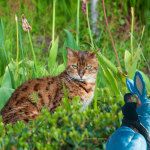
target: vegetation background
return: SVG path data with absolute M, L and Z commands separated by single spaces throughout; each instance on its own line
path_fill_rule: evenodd
M 32 78 L 41 77 L 49 75 L 56 75 L 63 71 L 67 62 L 66 51 L 66 46 L 76 50 L 80 49 L 92 51 L 101 48 L 101 53 L 97 54 L 99 62 L 99 71 L 96 84 L 95 96 L 92 104 L 83 112 L 79 112 L 78 97 L 74 98 L 74 107 L 71 107 L 67 100 L 67 96 L 63 101 L 64 105 L 58 108 L 52 116 L 44 108 L 40 117 L 35 121 L 31 121 L 28 125 L 24 125 L 22 121 L 13 126 L 9 125 L 5 126 L 0 120 L 0 149 L 55 149 L 105 149 L 105 144 L 108 138 L 116 129 L 120 127 L 122 116 L 121 107 L 124 103 L 123 98 L 124 93 L 128 91 L 126 87 L 125 80 L 127 77 L 132 79 L 136 70 L 141 72 L 146 83 L 148 95 L 150 94 L 150 72 L 149 68 L 150 62 L 150 34 L 149 30 L 150 26 L 150 0 L 89 0 L 87 1 L 73 0 L 0 0 L 0 16 L 1 20 L 0 25 L 0 109 L 4 106 L 14 90 L 25 81 Z M 22 24 L 21 17 L 23 13 L 26 18 L 33 29 L 25 32 L 22 28 Z

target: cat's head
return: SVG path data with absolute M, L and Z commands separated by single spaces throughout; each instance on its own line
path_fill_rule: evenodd
M 98 70 L 98 61 L 96 56 L 94 52 L 84 51 L 75 51 L 67 47 L 67 53 L 68 59 L 67 68 L 66 70 L 69 76 L 72 78 L 80 81 L 93 82 L 95 81 L 97 72 Z

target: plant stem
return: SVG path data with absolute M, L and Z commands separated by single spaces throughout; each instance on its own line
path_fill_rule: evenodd
M 90 26 L 88 14 L 88 3 L 86 1 L 86 16 L 87 20 L 88 28 L 89 33 L 92 46 L 93 50 L 95 48 L 94 45 L 91 31 Z
M 15 78 L 17 76 L 19 63 L 19 38 L 18 25 L 18 18 L 16 14 L 15 16 L 16 25 L 17 39 L 17 60 L 16 58 L 17 65 L 15 74 Z
M 53 0 L 53 18 L 52 31 L 52 46 L 54 44 L 55 38 L 55 10 L 56 0 Z
M 97 75 L 96 77 L 95 88 L 94 101 L 94 110 L 97 110 Z
M 79 49 L 79 20 L 80 6 L 80 0 L 77 0 L 77 12 L 76 25 L 76 42 Z
M 112 45 L 116 56 L 119 67 L 121 70 L 122 73 L 122 69 L 121 66 L 117 52 L 115 45 L 113 40 L 112 35 L 110 31 L 107 18 L 105 9 L 105 5 L 104 0 L 102 0 L 103 4 L 103 13 L 104 11 L 105 20 L 109 34 L 109 35 L 111 39 Z
M 134 9 L 135 8 L 131 7 L 131 12 L 132 18 L 131 31 L 131 62 L 133 59 L 133 39 L 134 25 Z
M 21 53 L 23 55 L 21 55 L 23 62 L 23 79 L 22 83 L 24 83 L 26 81 L 25 70 L 25 65 L 24 52 L 22 41 L 21 30 L 19 22 L 18 21 L 18 26 L 19 36 L 19 40 Z
M 35 66 L 35 71 L 37 71 L 37 66 L 36 59 L 33 47 L 31 38 L 29 29 L 28 31 L 28 35 L 31 47 L 33 57 Z

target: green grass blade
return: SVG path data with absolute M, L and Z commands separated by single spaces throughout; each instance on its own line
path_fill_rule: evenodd
M 63 102 L 68 112 L 69 111 L 71 110 L 71 105 L 69 101 L 69 98 L 68 97 L 66 88 L 64 82 L 62 83 L 63 85 L 64 95 L 65 99 L 64 97 Z
M 34 69 L 36 73 L 37 71 L 37 65 L 36 58 L 33 46 L 30 34 L 30 31 L 28 29 L 28 33 L 29 41 L 31 46 L 32 54 L 33 56 L 35 69 Z
M 104 73 L 104 75 L 109 83 L 115 94 L 116 95 L 120 95 L 120 93 L 117 82 L 112 72 L 107 66 L 101 56 L 100 58 L 101 53 L 99 56 L 98 53 L 95 51 L 97 57 L 102 69 Z
M 136 71 L 138 62 L 140 57 L 140 55 L 142 51 L 142 49 L 140 49 L 136 51 L 133 57 L 132 62 L 132 63 L 129 68 L 128 77 L 132 79 L 133 78 Z
M 1 18 L 0 30 L 0 34 L 1 32 L 0 37 L 1 41 L 0 39 L 2 47 L 5 58 L 5 61 L 8 67 L 8 69 L 10 74 L 12 86 L 15 90 L 15 83 L 14 76 L 10 69 L 8 65 L 8 60 L 5 47 L 4 36 L 4 28 L 3 23 Z
M 118 73 L 117 67 L 109 60 L 103 55 L 102 54 L 98 56 L 102 58 L 100 59 L 103 59 L 104 63 L 116 74 Z
M 97 108 L 97 76 L 96 78 L 95 86 L 95 90 L 94 94 L 95 92 L 94 97 L 94 108 L 96 112 Z
M 1 87 L 0 90 L 1 99 L 0 100 L 0 110 L 1 110 L 8 100 L 13 92 L 14 92 L 14 89 L 5 87 Z
M 98 58 L 99 62 L 104 65 L 104 64 L 108 67 L 116 74 L 118 73 L 117 67 L 109 60 L 103 55 L 100 53 L 99 55 L 96 51 L 95 49 L 94 51 L 95 53 Z
M 79 47 L 78 47 L 74 38 L 71 33 L 67 30 L 64 30 L 66 34 L 67 38 L 64 44 L 63 49 L 63 57 L 65 65 L 66 65 L 68 59 L 67 56 L 67 52 L 66 47 L 68 47 L 74 50 L 79 50 Z
M 141 71 L 137 70 L 142 74 L 142 76 L 145 82 L 147 91 L 149 94 L 150 90 L 150 80 L 146 74 Z
M 21 82 L 25 82 L 26 80 L 25 72 L 25 68 L 24 55 L 24 50 L 22 42 L 21 28 L 19 22 L 18 20 L 18 22 L 19 35 L 20 47 L 21 51 L 21 55 L 23 62 L 23 81 Z
M 65 65 L 64 64 L 60 64 L 57 68 L 56 71 L 56 75 L 58 75 L 65 70 Z
M 68 58 L 67 57 L 67 52 L 66 48 L 67 42 L 65 40 L 63 47 L 63 51 L 62 56 L 63 54 L 63 59 L 65 66 L 66 66 Z
M 104 71 L 104 74 L 109 82 L 111 87 L 113 90 L 115 94 L 116 95 L 120 95 L 120 93 L 117 82 L 111 70 L 108 68 L 108 69 Z
M 131 53 L 127 50 L 125 50 L 124 59 L 125 68 L 128 73 L 131 63 L 132 57 L 131 58 Z
M 66 42 L 66 46 L 67 46 L 72 49 L 74 50 L 78 50 L 79 48 L 77 45 L 75 40 L 71 33 L 67 30 L 64 30 L 66 34 L 67 37 Z
M 53 22 L 52 27 L 52 46 L 54 44 L 55 38 L 55 12 L 56 4 L 56 0 L 53 0 L 53 19 L 52 24 Z
M 77 0 L 77 12 L 76 25 L 76 41 L 78 48 L 79 46 L 79 20 L 80 6 L 80 0 Z
M 12 86 L 10 74 L 8 68 L 6 68 L 5 73 L 3 76 L 1 84 L 1 87 L 12 88 Z M 10 67 L 12 70 L 11 64 Z
M 59 38 L 57 38 L 51 48 L 49 53 L 49 57 L 48 68 L 51 75 L 53 74 L 54 67 L 56 63 L 56 59 L 58 50 L 58 46 Z
M 19 37 L 18 24 L 18 19 L 17 15 L 15 15 L 16 27 L 17 41 L 17 55 L 16 62 L 17 64 L 15 73 L 15 77 L 16 79 L 18 73 L 19 67 L 18 69 L 19 65 Z
M 93 40 L 92 33 L 90 27 L 90 25 L 88 13 L 88 3 L 86 1 L 86 16 L 88 28 L 90 38 L 91 42 L 91 45 L 93 49 L 95 48 Z

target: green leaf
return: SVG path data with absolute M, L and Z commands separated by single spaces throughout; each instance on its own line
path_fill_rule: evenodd
M 63 64 L 61 64 L 57 67 L 56 74 L 57 75 L 64 71 L 65 69 L 65 65 Z
M 120 93 L 117 82 L 111 70 L 108 68 L 108 69 L 104 71 L 104 74 L 109 82 L 111 87 L 112 87 L 113 91 L 114 91 L 115 95 L 120 95 Z
M 52 46 L 51 50 L 50 48 L 49 58 L 48 67 L 51 75 L 53 72 L 53 70 L 56 63 L 56 59 L 58 50 L 58 43 L 59 39 L 57 38 Z
M 71 103 L 70 105 L 71 101 L 69 103 L 69 99 L 67 95 L 67 91 L 64 83 L 63 83 L 64 97 L 66 97 L 62 99 L 62 101 L 67 111 L 70 111 L 71 109 Z
M 129 67 L 128 77 L 132 79 L 133 78 L 137 68 L 137 64 L 140 57 L 140 55 L 142 51 L 142 49 L 140 49 L 136 51 L 133 57 L 132 63 Z
M 1 85 L 2 87 L 13 88 L 14 88 L 13 84 L 12 83 L 12 79 L 10 75 L 10 71 L 11 69 L 11 73 L 12 77 L 13 77 L 15 66 L 16 68 L 16 62 L 13 61 L 13 59 L 7 67 L 6 67 L 4 76 L 3 77 Z
M 128 73 L 129 71 L 129 70 L 131 63 L 131 53 L 127 50 L 125 50 L 124 59 L 125 68 Z
M 4 52 L 2 48 L 3 48 L 3 44 L 4 40 L 3 37 L 4 39 L 3 34 L 3 28 L 2 23 L 1 21 L 0 34 L 0 61 L 1 59 L 0 64 L 0 69 L 1 67 L 0 72 L 0 76 L 3 75 L 4 71 L 5 73 L 5 69 L 7 62 L 6 61 Z
M 74 50 L 78 50 L 79 49 L 77 45 L 75 40 L 72 35 L 68 30 L 64 30 L 66 34 L 67 38 L 63 46 L 63 57 L 65 65 L 67 64 L 67 60 L 68 60 L 67 56 L 67 52 L 66 47 L 68 47 Z
M 66 46 L 67 46 L 72 49 L 74 50 L 78 50 L 79 49 L 77 45 L 75 40 L 72 35 L 68 30 L 64 30 L 67 36 L 66 42 Z
M 25 64 L 24 60 L 25 62 L 24 55 L 24 50 L 22 42 L 21 28 L 18 20 L 18 24 L 19 38 L 20 46 L 22 61 L 23 59 L 23 78 L 22 82 L 25 82 L 27 80 L 25 74 Z
M 96 77 L 95 87 L 94 100 L 94 109 L 97 110 L 97 75 Z
M 63 58 L 65 66 L 66 66 L 68 60 L 67 56 L 67 52 L 66 48 L 67 46 L 65 45 L 67 45 L 65 40 L 63 47 L 63 55 L 62 53 L 63 57 Z
M 1 87 L 0 90 L 0 110 L 1 110 L 10 97 L 11 95 L 14 91 L 14 89 L 5 87 Z
M 12 86 L 10 74 L 8 69 L 7 69 L 3 77 L 2 84 L 1 82 L 1 87 L 13 88 L 12 87 Z
M 142 74 L 142 76 L 145 82 L 147 91 L 150 92 L 150 81 L 147 75 L 141 71 L 137 70 Z
M 118 72 L 117 67 L 103 55 L 101 53 L 99 54 L 94 50 L 95 53 L 98 58 L 99 62 L 104 65 L 105 63 L 107 67 L 109 67 L 116 75 Z
M 15 88 L 14 76 L 13 75 L 10 69 L 9 68 L 8 64 L 8 60 L 5 47 L 4 34 L 4 28 L 3 23 L 1 18 L 0 31 L 0 41 L 2 46 L 4 57 L 5 55 L 5 60 L 4 64 L 7 64 L 10 75 L 11 79 L 12 87 Z
M 101 58 L 101 53 L 99 56 L 98 54 L 95 50 L 95 53 L 101 66 L 104 73 L 104 75 L 108 81 L 113 90 L 115 94 L 116 95 L 120 95 L 120 92 L 118 87 L 117 82 L 112 72 L 107 66 L 107 63 L 106 65 L 102 56 Z
M 81 97 L 77 96 L 72 99 L 73 105 L 78 105 L 80 100 L 80 98 Z

